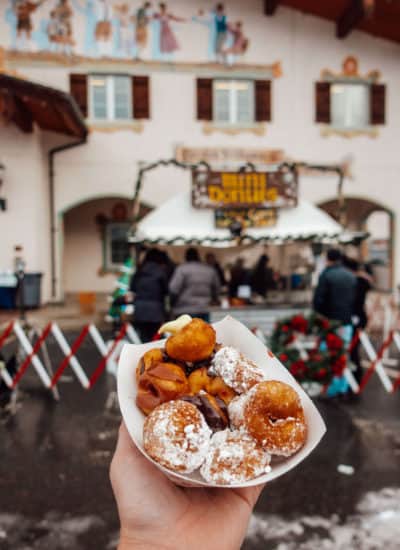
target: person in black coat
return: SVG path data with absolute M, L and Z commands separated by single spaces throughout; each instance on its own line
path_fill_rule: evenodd
M 160 326 L 165 322 L 166 318 L 165 299 L 168 293 L 168 284 L 167 267 L 164 263 L 163 256 L 161 252 L 155 249 L 151 249 L 146 252 L 146 256 L 131 280 L 131 290 L 134 294 L 134 326 L 143 342 L 151 341 L 152 337 L 156 334 Z
M 351 258 L 344 258 L 344 265 L 356 276 L 356 292 L 353 307 L 353 316 L 352 318 L 354 330 L 364 330 L 368 323 L 368 319 L 365 306 L 367 294 L 372 288 L 372 278 L 358 262 Z M 358 341 L 351 351 L 350 357 L 356 368 L 354 374 L 358 384 L 361 381 L 363 374 L 360 357 L 360 342 Z
M 351 324 L 355 303 L 357 283 L 356 278 L 342 263 L 342 256 L 340 251 L 336 249 L 329 249 L 327 252 L 327 266 L 321 274 L 314 294 L 313 307 L 315 311 L 331 320 L 341 321 L 345 325 Z
M 273 286 L 274 282 L 273 278 L 274 276 L 272 268 L 268 266 L 269 262 L 269 258 L 267 254 L 262 254 L 259 259 L 252 272 L 251 277 L 251 287 L 253 292 L 265 298 L 266 298 L 267 293 Z

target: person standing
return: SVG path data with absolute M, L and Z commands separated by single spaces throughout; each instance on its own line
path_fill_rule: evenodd
M 205 259 L 207 264 L 208 265 L 215 269 L 218 275 L 221 287 L 226 285 L 226 281 L 223 269 L 219 263 L 214 253 L 208 252 L 206 255 Z
M 138 332 L 142 342 L 149 342 L 157 332 L 160 326 L 165 322 L 166 318 L 165 300 L 168 294 L 168 285 L 167 274 L 162 255 L 158 250 L 154 249 L 148 250 L 142 263 L 135 274 L 132 279 L 130 288 L 134 295 L 134 327 Z
M 269 262 L 269 258 L 267 254 L 262 254 L 259 259 L 252 272 L 251 277 L 251 287 L 253 292 L 265 298 L 267 294 L 268 290 L 272 288 L 274 283 L 273 278 L 274 276 L 272 268 L 268 266 Z
M 355 260 L 351 258 L 345 258 L 344 265 L 356 276 L 356 287 L 355 298 L 353 306 L 353 314 L 352 318 L 354 330 L 364 330 L 368 323 L 368 319 L 365 306 L 367 294 L 372 288 L 372 277 L 365 271 L 364 267 Z M 358 384 L 360 384 L 363 374 L 360 357 L 360 342 L 357 341 L 350 353 L 350 357 L 356 368 L 354 375 Z
M 328 318 L 329 320 L 340 321 L 342 325 L 338 332 L 348 349 L 350 344 L 353 332 L 352 319 L 356 294 L 357 281 L 355 276 L 342 264 L 342 255 L 340 251 L 332 248 L 327 251 L 327 265 L 321 274 L 319 278 L 313 301 L 313 309 L 318 313 Z M 339 394 L 343 395 L 348 392 L 348 383 L 344 376 L 335 376 L 327 390 L 327 396 L 332 397 Z M 326 345 L 323 341 L 321 346 Z
M 208 321 L 209 317 L 208 308 L 212 303 L 217 303 L 220 290 L 220 284 L 217 272 L 214 268 L 201 262 L 198 252 L 195 248 L 190 248 L 186 251 L 185 258 L 185 262 L 176 268 L 169 284 L 169 288 L 173 312 L 175 316 L 187 313 Z

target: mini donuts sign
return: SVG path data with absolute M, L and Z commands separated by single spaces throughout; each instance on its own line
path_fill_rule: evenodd
M 251 171 L 241 172 L 219 172 L 196 169 L 193 172 L 192 203 L 193 207 L 198 208 L 225 209 L 252 208 L 260 209 L 294 207 L 297 205 L 297 178 L 294 170 L 279 170 L 264 172 Z

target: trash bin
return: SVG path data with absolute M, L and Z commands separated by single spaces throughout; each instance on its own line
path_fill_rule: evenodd
M 16 294 L 17 280 L 15 276 L 12 272 L 0 272 L 0 309 L 16 309 Z
M 23 304 L 25 308 L 39 308 L 41 304 L 41 287 L 42 273 L 36 273 L 33 272 L 29 273 L 25 273 L 23 284 Z

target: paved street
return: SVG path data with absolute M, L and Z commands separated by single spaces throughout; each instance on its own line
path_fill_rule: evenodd
M 57 404 L 40 388 L 33 373 L 26 377 L 20 396 L 18 412 L 14 418 L 2 417 L 0 425 L 1 454 L 0 469 L 0 550 L 70 549 L 79 550 L 108 550 L 116 547 L 118 524 L 108 478 L 108 467 L 114 446 L 120 417 L 109 395 L 115 388 L 114 377 L 105 374 L 91 392 L 84 392 L 68 370 L 60 385 L 61 401 Z M 359 402 L 351 404 L 316 401 L 328 425 L 328 433 L 313 455 L 291 473 L 272 483 L 265 489 L 249 528 L 244 550 L 291 550 L 350 549 L 371 550 L 380 548 L 397 549 L 400 532 L 400 429 L 400 393 L 388 396 L 374 379 Z M 99 359 L 87 343 L 79 353 L 88 373 L 94 369 Z M 51 353 L 57 363 L 57 352 L 51 348 Z

